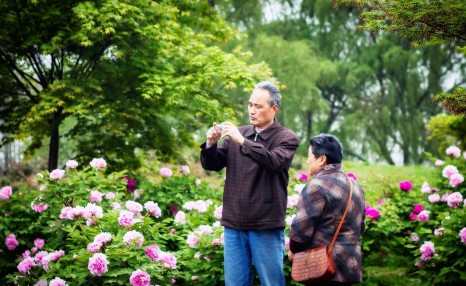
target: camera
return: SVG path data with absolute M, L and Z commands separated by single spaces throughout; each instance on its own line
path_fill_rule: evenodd
M 223 125 L 217 125 L 213 127 L 215 128 L 215 130 L 219 133 L 221 133 L 223 129 Z

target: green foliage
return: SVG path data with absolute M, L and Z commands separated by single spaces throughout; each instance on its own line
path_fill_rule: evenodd
M 445 109 L 450 112 L 457 115 L 466 115 L 466 90 L 465 88 L 460 86 L 455 89 L 452 93 L 442 93 L 438 94 L 434 97 L 434 101 L 440 101 L 442 102 Z
M 248 55 L 239 51 L 226 53 L 217 46 L 232 39 L 236 34 L 206 1 L 83 1 L 63 2 L 41 0 L 24 2 L 4 1 L 0 4 L 1 61 L 0 68 L 1 80 L 13 88 L 2 90 L 2 120 L 0 130 L 5 136 L 4 140 L 32 138 L 29 153 L 42 146 L 44 138 L 51 138 L 49 170 L 56 168 L 60 135 L 76 140 L 74 155 L 84 161 L 103 156 L 109 163 L 111 170 L 138 168 L 141 163 L 135 155 L 136 150 L 156 150 L 159 160 L 177 159 L 178 147 L 193 145 L 192 131 L 198 129 L 203 121 L 210 121 L 225 115 L 231 116 L 234 112 L 227 104 L 229 100 L 225 95 L 225 89 L 249 88 L 260 78 L 269 78 L 270 72 L 265 64 L 248 64 Z M 60 134 L 59 128 L 67 117 L 76 123 L 64 134 Z
M 333 0 L 338 5 L 345 4 L 350 5 L 354 5 L 360 8 L 368 8 L 361 13 L 361 16 L 365 21 L 363 28 L 373 31 L 384 30 L 390 31 L 400 35 L 404 38 L 415 40 L 413 44 L 418 46 L 427 43 L 432 43 L 447 42 L 464 39 L 464 32 L 463 28 L 466 22 L 466 6 L 464 2 L 460 0 L 440 1 L 429 1 L 407 0 L 396 1 L 348 0 Z
M 463 149 L 466 149 L 466 117 L 462 116 L 457 116 L 441 114 L 431 118 L 426 126 L 430 133 L 428 139 L 440 143 L 437 150 L 439 154 L 443 154 L 448 147 L 452 145 L 456 145 Z
M 402 38 L 412 41 L 412 46 L 416 47 L 433 44 L 455 45 L 457 51 L 465 55 L 464 41 L 466 40 L 464 29 L 466 22 L 466 3 L 461 0 L 440 1 L 404 0 L 400 1 L 344 0 L 334 0 L 336 5 L 353 5 L 363 10 L 360 15 L 364 22 L 362 28 L 373 32 L 382 31 L 387 31 L 392 32 L 398 35 Z M 465 92 L 464 88 L 460 86 L 455 89 L 452 93 L 440 93 L 435 96 L 435 101 L 442 101 L 445 109 L 455 114 L 465 114 L 466 110 L 465 105 Z

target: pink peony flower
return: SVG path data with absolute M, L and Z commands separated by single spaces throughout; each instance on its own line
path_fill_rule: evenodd
M 399 186 L 400 190 L 407 192 L 411 192 L 409 191 L 411 190 L 413 186 L 411 182 L 409 181 L 403 181 L 399 183 Z
M 74 212 L 72 207 L 67 206 L 63 208 L 62 207 L 59 217 L 63 219 L 65 219 L 72 220 L 74 217 Z
M 144 204 L 144 207 L 146 210 L 157 218 L 161 217 L 162 215 L 161 209 L 159 208 L 158 204 L 151 201 L 149 201 Z
M 105 254 L 100 253 L 96 253 L 96 254 L 89 258 L 88 268 L 91 274 L 94 275 L 100 276 L 108 271 L 108 265 L 109 263 Z
M 347 174 L 347 176 L 355 181 L 357 180 L 357 178 L 355 174 L 350 172 Z
M 304 188 L 306 185 L 304 184 L 296 184 L 294 188 L 294 191 L 298 193 L 301 193 Z
M 72 169 L 77 168 L 78 164 L 78 162 L 74 160 L 69 160 L 66 162 L 66 166 L 68 169 Z
M 423 261 L 427 261 L 431 259 L 431 257 L 435 252 L 434 244 L 432 242 L 426 241 L 420 248 L 421 258 Z
M 34 241 L 35 248 L 36 246 L 38 249 L 42 249 L 42 247 L 43 247 L 45 243 L 44 239 L 38 238 L 37 237 Z
M 169 253 L 161 251 L 159 254 L 159 257 L 160 261 L 164 267 L 171 269 L 176 269 L 176 263 L 177 261 L 175 256 Z
M 24 274 L 26 274 L 32 267 L 36 265 L 32 257 L 27 257 L 19 263 L 17 267 L 18 271 Z
M 193 276 L 192 275 L 191 280 L 198 280 L 199 278 L 199 276 Z
M 130 226 L 134 224 L 135 223 L 133 217 L 134 217 L 134 213 L 126 210 L 121 210 L 120 213 L 118 220 L 120 225 L 123 226 Z
M 5 186 L 0 189 L 0 198 L 4 200 L 7 200 L 12 194 L 12 187 L 10 186 Z
M 35 286 L 48 286 L 47 280 L 40 280 L 35 284 L 33 285 Z
M 419 241 L 419 237 L 416 233 L 412 233 L 411 236 L 412 241 L 414 242 L 418 242 Z
M 214 217 L 217 219 L 221 219 L 222 217 L 223 210 L 223 206 L 221 206 L 217 207 L 214 211 Z
M 458 173 L 454 173 L 456 174 L 452 174 L 449 179 L 451 180 L 449 182 L 451 186 L 455 188 L 464 181 L 464 177 L 460 174 Z
M 145 248 L 145 254 L 155 262 L 159 262 L 159 253 L 161 252 L 160 248 L 156 245 L 150 245 Z
M 424 194 L 428 194 L 432 192 L 432 190 L 428 183 L 426 182 L 424 182 L 421 188 L 421 193 Z
M 299 176 L 299 180 L 302 181 L 307 181 L 308 179 L 308 175 L 305 173 L 301 173 Z
M 438 228 L 434 230 L 434 235 L 438 236 L 442 236 L 444 233 L 444 228 Z
M 207 210 L 209 206 L 209 202 L 201 200 L 196 200 L 198 201 L 190 201 L 186 202 L 183 206 L 184 209 L 189 210 L 196 210 L 200 213 L 205 213 Z
M 413 221 L 418 219 L 418 215 L 414 213 L 410 213 L 409 218 L 409 220 Z
M 288 196 L 287 203 L 287 208 L 293 208 L 297 206 L 299 199 L 299 194 L 293 194 L 292 196 Z
M 425 210 L 422 210 L 418 215 L 418 220 L 422 222 L 425 222 L 429 220 L 429 211 Z
M 82 216 L 85 218 L 89 218 L 95 216 L 93 217 L 102 218 L 103 216 L 103 208 L 100 206 L 98 206 L 93 203 L 88 203 L 85 208 L 85 215 Z
M 200 179 L 196 179 L 195 182 L 196 185 L 200 185 L 201 184 L 201 180 Z
M 149 286 L 150 284 L 150 278 L 149 274 L 142 270 L 138 269 L 132 273 L 129 279 L 130 284 L 133 286 Z
M 66 281 L 60 278 L 56 277 L 50 281 L 49 286 L 68 286 L 68 284 L 66 284 Z
M 64 177 L 65 173 L 65 171 L 60 169 L 57 169 L 53 170 L 50 174 L 50 178 L 53 179 L 58 180 Z
M 132 230 L 130 231 L 128 231 L 123 237 L 123 241 L 128 244 L 130 244 L 134 242 L 136 244 L 137 248 L 142 246 L 142 245 L 144 241 L 144 236 L 140 233 L 136 231 Z
M 441 197 L 441 201 L 443 202 L 447 202 L 448 196 L 452 193 L 449 192 L 444 193 Z
M 100 202 L 102 201 L 102 197 L 105 195 L 99 191 L 95 190 L 94 190 L 90 192 L 90 196 L 89 201 L 94 202 Z
M 462 243 L 465 244 L 466 244 L 466 227 L 465 227 L 461 229 L 459 233 L 460 238 Z
M 172 176 L 173 172 L 168 168 L 164 167 L 159 170 L 159 174 L 164 178 L 167 178 Z
M 105 198 L 109 200 L 115 198 L 116 196 L 117 195 L 113 192 L 110 192 L 105 194 Z
M 425 209 L 423 208 L 422 204 L 416 204 L 413 208 L 413 213 L 418 214 L 423 210 Z
M 46 263 L 45 261 L 43 262 L 44 259 L 49 253 L 45 251 L 39 251 L 35 256 L 34 258 L 35 262 L 37 265 L 41 265 Z
M 440 202 L 441 199 L 439 194 L 435 193 L 436 194 L 429 195 L 428 198 L 429 202 L 434 203 Z
M 444 161 L 440 160 L 436 160 L 434 164 L 436 167 L 439 167 L 443 165 L 444 163 Z
M 448 165 L 446 166 L 445 166 L 442 172 L 443 177 L 450 179 L 451 175 L 458 173 L 458 168 L 452 165 Z
M 31 204 L 31 208 L 35 211 L 39 213 L 43 212 L 44 211 L 48 208 L 48 205 L 42 202 L 40 202 L 40 203 L 36 205 L 32 202 Z
M 128 210 L 132 212 L 136 215 L 138 215 L 142 212 L 143 208 L 143 207 L 140 203 L 133 201 L 129 200 L 131 201 L 127 201 L 125 205 Z
M 94 241 L 96 242 L 100 242 L 101 244 L 105 244 L 111 241 L 112 236 L 111 233 L 107 232 L 103 232 L 95 236 Z
M 372 221 L 376 220 L 379 216 L 380 218 L 380 214 L 379 210 L 376 209 L 369 206 L 366 206 L 365 215 L 369 217 L 371 220 Z
M 125 176 L 122 178 L 126 179 L 127 182 L 126 187 L 128 192 L 133 193 L 136 188 L 136 181 L 130 177 L 129 176 Z
M 220 237 L 220 242 L 223 246 L 224 244 L 224 233 L 222 233 Z
M 93 168 L 97 169 L 101 169 L 105 168 L 107 164 L 105 160 L 102 158 L 95 158 L 90 162 L 90 166 Z
M 188 235 L 188 237 L 186 241 L 188 245 L 192 248 L 196 247 L 200 241 L 200 238 L 195 235 L 195 234 L 192 233 Z
M 457 147 L 455 146 L 451 146 L 446 149 L 446 154 L 452 156 L 452 157 L 457 158 L 461 155 L 461 150 Z
M 102 245 L 102 243 L 98 242 L 93 242 L 88 244 L 87 249 L 90 253 L 95 253 L 99 252 Z
M 199 231 L 199 234 L 209 234 L 213 233 L 213 230 L 211 226 L 207 225 L 202 225 L 198 227 Z
M 175 216 L 174 222 L 177 223 L 181 224 L 185 224 L 186 222 L 186 217 L 184 212 L 182 211 L 178 211 Z
M 111 205 L 113 208 L 114 209 L 121 209 L 121 207 L 120 203 L 116 202 L 112 202 Z
M 463 198 L 461 193 L 457 192 L 453 192 L 455 193 L 450 194 L 447 199 L 447 203 L 449 207 L 453 208 L 457 208 L 463 202 Z
M 286 251 L 290 250 L 290 238 L 286 236 L 285 237 L 285 249 Z
M 5 244 L 9 251 L 10 250 L 14 250 L 19 244 L 14 234 L 10 234 L 6 236 L 5 240 Z
M 189 175 L 190 174 L 190 170 L 189 166 L 184 165 L 182 166 L 181 167 L 181 173 L 185 175 Z

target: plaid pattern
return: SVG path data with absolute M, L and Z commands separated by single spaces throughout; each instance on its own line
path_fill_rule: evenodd
M 201 162 L 204 169 L 218 171 L 226 167 L 226 178 L 223 197 L 223 209 L 221 225 L 240 230 L 258 230 L 285 227 L 285 221 L 287 198 L 287 188 L 289 177 L 288 172 L 291 162 L 299 143 L 298 139 L 295 133 L 281 126 L 275 118 L 273 124 L 256 135 L 254 126 L 250 125 L 240 127 L 239 130 L 246 140 L 242 147 L 228 139 L 205 149 L 205 143 L 201 146 L 202 150 L 200 156 Z
M 350 192 L 349 179 L 342 169 L 340 164 L 330 164 L 317 172 L 302 191 L 297 206 L 297 213 L 292 223 L 290 231 L 290 248 L 292 252 L 297 252 L 302 250 L 330 244 L 346 207 Z M 350 206 L 337 238 L 332 252 L 336 268 L 336 275 L 332 281 L 347 282 L 362 282 L 362 263 L 360 241 L 360 237 L 365 225 L 365 200 L 363 191 L 357 183 L 353 180 L 353 192 Z

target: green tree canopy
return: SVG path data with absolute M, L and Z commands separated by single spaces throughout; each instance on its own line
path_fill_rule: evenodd
M 466 56 L 466 2 L 463 0 L 436 0 L 432 1 L 412 0 L 386 1 L 380 0 L 333 0 L 338 5 L 345 4 L 355 6 L 362 9 L 361 17 L 365 23 L 360 27 L 375 32 L 381 30 L 389 31 L 398 34 L 403 38 L 411 40 L 414 47 L 429 44 L 442 44 L 448 46 L 455 46 L 457 51 Z M 466 114 L 466 90 L 463 86 L 466 82 L 464 69 L 459 71 L 462 77 L 461 81 L 457 83 L 457 87 L 449 93 L 439 93 L 435 98 L 436 101 L 443 101 L 445 109 L 455 114 Z
M 139 163 L 134 154 L 136 149 L 155 150 L 160 159 L 176 157 L 180 147 L 193 144 L 192 131 L 200 127 L 202 122 L 235 113 L 232 109 L 224 107 L 229 100 L 224 89 L 239 88 L 250 88 L 256 81 L 271 76 L 266 64 L 248 64 L 248 55 L 239 50 L 227 54 L 217 46 L 233 38 L 236 34 L 206 1 L 185 0 L 181 1 L 109 1 L 62 1 L 46 0 L 24 1 L 2 0 L 0 4 L 0 102 L 0 130 L 4 135 L 3 144 L 15 138 L 20 139 L 31 138 L 32 142 L 28 150 L 32 152 L 41 146 L 45 138 L 50 138 L 48 170 L 57 168 L 59 141 L 62 136 L 69 136 L 77 141 L 76 157 L 85 162 L 95 157 L 103 157 L 117 167 L 137 167 Z M 60 127 L 66 119 L 74 125 L 64 134 L 60 134 Z

